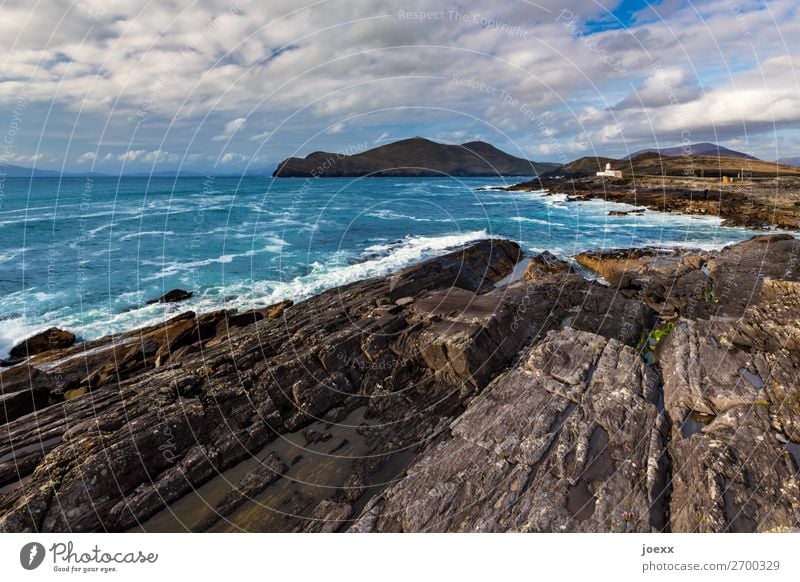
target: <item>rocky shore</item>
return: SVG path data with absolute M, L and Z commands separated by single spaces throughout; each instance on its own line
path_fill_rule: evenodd
M 647 176 L 619 179 L 591 176 L 571 178 L 541 178 L 499 189 L 510 191 L 524 191 L 545 190 L 550 194 L 564 194 L 573 200 L 603 199 L 608 201 L 628 204 L 656 211 L 715 216 L 722 217 L 724 226 L 738 226 L 757 229 L 774 227 L 793 231 L 800 230 L 800 178 L 787 177 L 768 179 L 756 179 L 744 182 L 720 183 L 718 179 L 658 176 Z
M 184 313 L 160 325 L 76 345 L 50 349 L 0 371 L 3 411 L 0 445 L 0 531 L 481 531 L 696 532 L 783 531 L 800 527 L 800 308 L 799 241 L 787 235 L 766 235 L 716 251 L 645 249 L 585 253 L 574 258 L 579 269 L 547 253 L 528 258 L 514 242 L 489 239 L 385 277 L 341 286 L 294 305 L 289 302 L 251 312 Z M 592 282 L 577 270 L 590 268 L 603 278 Z

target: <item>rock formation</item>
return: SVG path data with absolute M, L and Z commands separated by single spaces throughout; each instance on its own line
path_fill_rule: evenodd
M 56 328 L 50 328 L 29 338 L 12 348 L 9 353 L 10 359 L 26 358 L 35 355 L 51 350 L 69 347 L 75 343 L 76 337 L 73 333 Z
M 193 292 L 188 291 L 181 289 L 173 289 L 159 297 L 147 301 L 148 305 L 159 303 L 173 303 L 185 300 L 190 298 L 193 296 Z
M 800 169 L 783 167 L 780 176 L 776 176 L 776 168 L 765 169 L 762 176 L 751 180 L 720 183 L 718 179 L 695 177 L 684 172 L 692 167 L 675 167 L 668 175 L 638 169 L 642 173 L 632 177 L 627 167 L 630 161 L 618 161 L 612 166 L 623 171 L 623 178 L 608 178 L 595 176 L 595 168 L 602 163 L 599 159 L 591 158 L 574 162 L 579 171 L 563 174 L 557 170 L 527 182 L 495 189 L 514 191 L 545 191 L 549 194 L 564 194 L 570 201 L 603 199 L 609 202 L 628 204 L 636 208 L 626 211 L 611 211 L 607 214 L 612 219 L 638 213 L 643 210 L 713 216 L 723 218 L 723 226 L 739 226 L 754 229 L 776 228 L 794 231 L 800 230 Z M 725 176 L 736 176 L 741 160 L 731 159 L 738 169 L 732 168 Z M 712 158 L 708 163 L 717 164 Z
M 716 252 L 644 250 L 585 253 L 575 260 L 601 274 L 607 284 L 589 280 L 549 253 L 529 257 L 524 273 L 512 276 L 524 254 L 513 241 L 483 241 L 384 278 L 370 279 L 333 289 L 305 301 L 246 312 L 185 313 L 150 327 L 36 355 L 0 372 L 4 416 L 0 446 L 0 531 L 23 531 L 775 531 L 800 526 L 800 492 L 797 451 L 800 443 L 800 285 L 796 268 L 800 245 L 792 236 L 761 236 Z

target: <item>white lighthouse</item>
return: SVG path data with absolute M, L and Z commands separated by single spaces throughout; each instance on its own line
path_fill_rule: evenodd
M 622 178 L 622 172 L 619 170 L 612 170 L 611 163 L 607 163 L 604 171 L 597 172 L 596 175 L 603 177 Z

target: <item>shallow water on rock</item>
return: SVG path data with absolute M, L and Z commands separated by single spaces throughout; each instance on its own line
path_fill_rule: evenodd
M 696 411 L 691 411 L 687 416 L 681 426 L 681 432 L 684 438 L 687 438 L 702 431 L 714 418 L 712 415 L 703 414 Z
M 792 457 L 794 461 L 796 470 L 800 473 L 800 444 L 790 441 L 785 444 L 786 449 Z
M 252 457 L 227 470 L 170 505 L 132 531 L 165 532 L 191 531 L 199 523 L 214 512 L 213 508 L 225 495 L 235 488 L 236 483 L 272 454 L 277 455 L 288 468 L 285 474 L 260 493 L 247 500 L 229 515 L 223 516 L 207 531 L 216 532 L 233 531 L 266 532 L 290 531 L 308 519 L 319 502 L 329 498 L 344 487 L 345 480 L 351 475 L 354 461 L 371 454 L 366 439 L 359 431 L 359 426 L 368 426 L 373 423 L 365 419 L 366 407 L 359 407 L 339 423 L 315 422 L 295 432 L 280 435 Z M 414 457 L 414 448 L 391 454 L 382 466 L 366 479 L 366 492 L 354 506 L 355 512 L 360 511 L 371 496 L 399 475 Z M 313 434 L 327 435 L 322 440 L 308 439 L 304 435 Z

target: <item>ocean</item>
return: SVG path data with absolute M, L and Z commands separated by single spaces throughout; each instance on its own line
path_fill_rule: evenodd
M 646 212 L 640 215 L 608 216 L 610 210 L 630 210 L 630 206 L 602 201 L 575 202 L 538 192 L 504 192 L 482 188 L 520 182 L 520 178 L 453 178 L 273 179 L 264 177 L 150 178 L 99 178 L 5 179 L 0 194 L 0 357 L 5 357 L 10 347 L 31 334 L 53 326 L 71 330 L 84 340 L 157 322 L 189 309 L 201 312 L 217 309 L 265 306 L 283 299 L 301 300 L 329 288 L 368 277 L 384 275 L 473 240 L 489 237 L 512 238 L 530 252 L 548 250 L 565 258 L 588 249 L 653 246 L 715 248 L 753 236 L 753 231 L 722 227 L 718 218 Z M 174 287 L 194 291 L 192 299 L 176 304 L 145 304 Z

